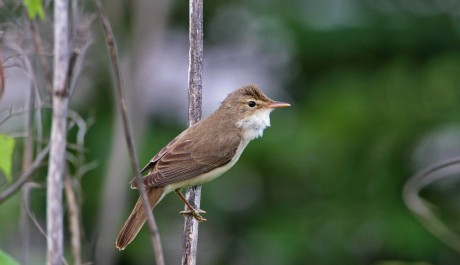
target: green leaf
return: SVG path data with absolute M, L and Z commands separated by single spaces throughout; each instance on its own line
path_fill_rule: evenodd
M 15 142 L 15 139 L 5 135 L 0 134 L 0 169 L 4 174 L 7 181 L 10 182 L 12 181 L 12 168 L 13 154 Z M 2 263 L 0 262 L 0 264 L 4 264 Z
M 35 19 L 37 14 L 42 21 L 45 19 L 45 14 L 43 9 L 42 0 L 24 0 L 23 3 L 27 10 L 28 11 L 28 15 L 30 19 Z
M 0 249 L 0 264 L 5 265 L 18 265 L 20 264 L 11 257 L 5 253 Z

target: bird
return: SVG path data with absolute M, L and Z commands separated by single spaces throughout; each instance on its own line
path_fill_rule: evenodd
M 266 96 L 256 85 L 252 84 L 240 88 L 227 95 L 216 111 L 183 131 L 156 154 L 141 171 L 143 184 L 152 209 L 169 193 L 174 191 L 186 205 L 189 210 L 181 213 L 191 214 L 200 222 L 207 221 L 200 214 L 205 211 L 194 209 L 180 192 L 181 188 L 202 184 L 210 181 L 218 177 L 235 165 L 243 151 L 250 141 L 262 136 L 264 129 L 270 126 L 270 114 L 274 109 L 289 107 L 289 103 L 275 101 Z M 116 240 L 116 247 L 120 250 L 125 249 L 134 239 L 145 222 L 147 218 L 142 198 L 139 198 L 134 208 L 121 229 Z M 132 179 L 130 188 L 137 189 L 137 183 Z

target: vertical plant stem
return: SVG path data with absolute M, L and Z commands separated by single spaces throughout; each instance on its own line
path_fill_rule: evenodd
M 0 99 L 2 98 L 5 88 L 5 80 L 4 71 L 2 55 L 0 52 Z
M 128 115 L 125 93 L 120 71 L 118 59 L 118 51 L 111 26 L 101 0 L 94 0 L 97 6 L 99 16 L 101 19 L 107 45 L 111 59 L 113 73 L 115 79 L 117 102 L 120 113 L 127 146 L 132 169 L 136 174 L 135 180 L 137 184 L 140 195 L 143 201 L 147 217 L 147 221 L 151 236 L 152 243 L 155 254 L 155 258 L 157 265 L 164 265 L 164 259 L 158 227 L 154 218 L 148 198 L 141 177 L 134 142 L 131 131 Z
M 190 0 L 189 5 L 189 40 L 190 42 L 188 79 L 189 77 L 189 127 L 201 119 L 202 111 L 202 80 L 203 58 L 203 0 Z M 198 228 L 199 223 L 192 215 L 186 215 L 184 223 L 183 241 L 182 262 L 183 265 L 195 265 L 197 256 Z M 188 188 L 186 194 L 186 198 L 195 209 L 200 209 L 201 185 Z
M 53 85 L 53 97 L 52 123 L 50 144 L 51 146 L 50 151 L 47 181 L 47 265 L 54 265 L 62 264 L 64 251 L 63 228 L 63 201 L 62 203 L 63 180 L 66 168 L 66 152 L 67 122 L 68 104 L 69 100 L 66 87 L 66 82 L 68 63 L 69 40 L 68 35 L 68 2 L 65 0 L 56 0 L 54 3 L 54 62 Z
M 23 159 L 22 167 L 23 171 L 27 170 L 33 161 L 34 151 L 34 137 L 33 133 L 34 123 L 35 103 L 34 105 L 35 99 L 35 91 L 33 85 L 30 86 L 29 96 L 27 100 L 28 110 L 27 110 L 25 127 L 26 131 L 26 136 L 24 144 L 24 148 Z
M 64 186 L 65 192 L 68 211 L 69 228 L 71 236 L 71 250 L 73 258 L 73 265 L 82 265 L 81 246 L 81 242 L 80 219 L 80 213 L 76 195 L 69 176 L 66 176 L 64 180 Z
M 41 38 L 37 29 L 37 26 L 35 21 L 33 20 L 29 20 L 29 25 L 32 35 L 35 51 L 36 55 L 37 53 L 38 60 L 40 67 L 39 67 L 43 74 L 45 82 L 47 92 L 51 97 L 52 85 L 52 79 L 51 72 L 48 65 L 49 65 L 45 57 L 45 53 L 43 49 L 43 46 Z
M 31 165 L 33 161 L 34 151 L 34 136 L 33 132 L 34 124 L 34 116 L 35 110 L 34 106 L 35 96 L 35 91 L 33 86 L 31 83 L 29 94 L 27 101 L 28 108 L 26 116 L 25 124 L 26 136 L 24 143 L 23 159 L 22 168 L 24 173 Z M 25 209 L 20 209 L 22 210 L 21 217 L 21 225 L 22 255 L 21 259 L 24 264 L 28 263 L 28 259 L 30 239 L 29 222 Z

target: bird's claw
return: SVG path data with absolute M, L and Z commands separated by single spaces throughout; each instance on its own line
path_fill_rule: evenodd
M 181 211 L 179 214 L 184 215 L 191 215 L 197 220 L 200 222 L 204 222 L 208 220 L 201 216 L 201 214 L 206 214 L 206 211 L 199 209 L 198 210 L 194 209 L 192 210 Z

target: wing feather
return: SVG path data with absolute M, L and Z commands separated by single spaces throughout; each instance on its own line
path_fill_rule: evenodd
M 204 143 L 187 140 L 176 142 L 177 138 L 160 151 L 149 163 L 147 166 L 150 173 L 143 178 L 144 187 L 159 187 L 174 183 L 181 182 L 211 171 L 228 163 L 233 158 L 240 143 L 240 139 L 238 135 L 228 137 L 225 141 L 211 141 L 205 148 L 201 148 Z M 131 184 L 135 188 L 135 182 Z
M 176 142 L 180 135 L 175 138 L 158 152 L 147 164 L 141 171 L 141 174 L 146 174 L 149 170 L 153 169 L 156 163 L 160 158 L 164 156 L 170 147 Z

